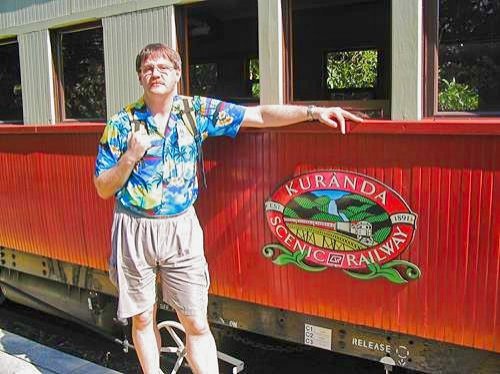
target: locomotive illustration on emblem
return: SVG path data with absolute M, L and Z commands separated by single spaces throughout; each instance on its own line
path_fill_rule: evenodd
M 403 284 L 421 277 L 421 270 L 410 261 L 397 258 L 409 247 L 415 233 L 417 217 L 398 193 L 377 180 L 362 174 L 343 171 L 329 170 L 308 173 L 297 176 L 283 183 L 264 204 L 269 227 L 279 243 L 266 244 L 262 251 L 263 255 L 277 265 L 293 264 L 306 271 L 317 272 L 332 268 L 339 268 L 352 277 L 368 280 L 382 277 L 394 283 Z

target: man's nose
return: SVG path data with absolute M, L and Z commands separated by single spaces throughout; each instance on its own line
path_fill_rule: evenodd
M 152 71 L 152 76 L 158 77 L 156 76 L 161 76 L 161 73 L 159 67 L 155 66 L 153 66 Z

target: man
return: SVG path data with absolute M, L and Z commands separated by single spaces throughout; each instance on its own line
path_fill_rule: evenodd
M 156 274 L 160 271 L 163 299 L 173 307 L 186 331 L 187 358 L 194 373 L 218 373 L 216 346 L 207 321 L 207 312 L 209 277 L 203 250 L 203 234 L 192 206 L 198 195 L 197 160 L 200 149 L 198 133 L 203 137 L 226 135 L 235 137 L 240 127 L 281 127 L 308 120 L 318 120 L 345 133 L 345 118 L 356 121 L 362 121 L 356 116 L 339 108 L 266 105 L 246 108 L 212 99 L 198 97 L 187 99 L 177 95 L 177 85 L 181 76 L 181 61 L 178 53 L 163 44 L 150 44 L 141 50 L 136 59 L 136 69 L 144 94 L 140 100 L 126 107 L 108 121 L 100 142 L 94 181 L 99 196 L 103 198 L 117 197 L 112 232 L 112 254 L 110 260 L 110 278 L 117 287 L 119 295 L 118 318 L 132 318 L 133 342 L 143 370 L 147 374 L 159 372 L 159 355 L 160 339 L 156 324 Z

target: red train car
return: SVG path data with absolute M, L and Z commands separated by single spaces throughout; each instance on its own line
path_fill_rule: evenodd
M 499 255 L 500 185 L 499 126 L 493 121 L 456 121 L 408 122 L 369 121 L 352 127 L 350 134 L 342 137 L 318 126 L 301 125 L 294 128 L 269 131 L 243 131 L 236 140 L 219 140 L 206 143 L 207 188 L 203 192 L 197 207 L 205 232 L 206 254 L 211 270 L 212 281 L 209 314 L 211 321 L 283 339 L 430 372 L 485 372 L 497 367 L 499 347 L 498 304 Z M 114 305 L 113 290 L 105 276 L 113 202 L 99 202 L 91 181 L 96 144 L 103 125 L 81 125 L 0 127 L 0 179 L 2 288 L 5 294 L 66 313 L 101 328 L 110 328 Z M 372 221 L 378 233 L 368 245 L 347 234 L 333 239 L 331 233 L 310 231 L 306 225 L 300 230 L 284 220 L 284 215 L 326 221 L 333 200 L 340 216 L 353 213 Z M 63 291 L 39 285 L 56 281 Z
M 271 130 L 242 130 L 235 139 L 209 139 L 203 144 L 208 187 L 202 190 L 196 207 L 205 233 L 206 254 L 211 270 L 209 317 L 211 322 L 397 366 L 432 373 L 498 373 L 500 365 L 500 28 L 500 1 L 402 0 L 212 0 L 130 1 L 6 0 L 0 10 L 0 283 L 4 296 L 113 335 L 127 346 L 121 326 L 115 326 L 116 292 L 106 276 L 113 202 L 98 199 L 92 181 L 97 144 L 107 118 L 140 95 L 133 59 L 145 44 L 161 41 L 178 48 L 183 60 L 180 94 L 209 96 L 246 104 L 334 105 L 365 113 L 370 119 L 361 124 L 351 124 L 345 137 L 315 122 Z

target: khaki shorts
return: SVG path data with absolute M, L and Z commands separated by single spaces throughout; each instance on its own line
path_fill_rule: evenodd
M 141 313 L 152 307 L 156 301 L 157 274 L 160 274 L 163 300 L 169 304 L 177 311 L 185 315 L 207 314 L 209 279 L 208 268 L 203 249 L 203 233 L 193 207 L 178 216 L 163 218 L 150 218 L 137 215 L 116 204 L 112 229 L 112 251 L 109 264 L 109 272 L 111 281 L 118 289 L 119 298 L 117 316 L 121 319 L 128 318 Z

